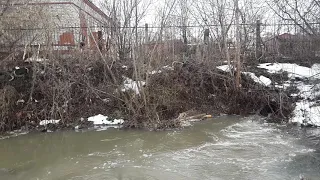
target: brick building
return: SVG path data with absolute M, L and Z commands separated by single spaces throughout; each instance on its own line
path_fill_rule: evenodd
M 25 45 L 27 44 L 31 46 L 40 44 L 45 45 L 53 45 L 54 50 L 69 50 L 77 48 L 88 48 L 92 49 L 97 47 L 98 43 L 100 48 L 104 47 L 108 33 L 108 29 L 105 27 L 110 27 L 111 20 L 108 16 L 89 0 L 27 0 L 25 1 L 17 0 L 10 4 L 10 8 L 14 10 L 15 9 L 30 7 L 30 9 L 40 9 L 47 14 L 43 21 L 47 21 L 50 27 L 47 30 L 44 26 L 40 27 L 33 26 L 32 28 L 28 27 L 23 30 L 28 32 L 23 32 L 24 36 L 20 41 L 20 45 Z

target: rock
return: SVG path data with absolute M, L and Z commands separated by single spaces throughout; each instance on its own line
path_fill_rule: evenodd
M 41 125 L 36 127 L 36 131 L 41 132 L 47 132 L 47 128 L 45 126 Z
M 302 123 L 301 126 L 303 128 L 310 128 L 315 127 L 313 124 L 307 123 Z
M 80 129 L 84 129 L 89 128 L 94 126 L 94 123 L 90 121 L 82 121 L 78 124 L 78 128 Z

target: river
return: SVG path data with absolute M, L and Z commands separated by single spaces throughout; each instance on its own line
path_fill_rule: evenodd
M 61 132 L 42 134 L 31 134 L 0 140 L 0 180 L 135 180 L 193 180 L 198 179 L 227 180 L 231 179 L 240 180 L 299 180 L 301 175 L 310 180 L 320 180 L 320 129 L 309 129 L 289 128 L 284 126 L 262 123 L 256 117 L 242 118 L 235 116 L 226 116 L 196 123 L 192 126 L 181 130 L 154 132 L 134 130 L 127 130 L 109 129 L 105 131 Z

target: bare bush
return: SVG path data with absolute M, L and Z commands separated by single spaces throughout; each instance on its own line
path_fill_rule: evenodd
M 240 114 L 245 115 L 263 111 L 276 117 L 285 119 L 292 112 L 290 101 L 285 94 L 278 94 L 267 88 L 260 86 L 241 74 L 245 58 L 244 53 L 249 43 L 246 31 L 252 31 L 253 26 L 243 30 L 240 21 L 248 22 L 249 15 L 243 13 L 246 6 L 239 7 L 237 1 L 208 1 L 207 6 L 203 11 L 197 2 L 193 5 L 197 13 L 191 14 L 202 14 L 204 30 L 206 38 L 202 41 L 188 30 L 188 23 L 193 20 L 190 14 L 191 10 L 186 5 L 187 1 L 168 1 L 159 11 L 158 28 L 153 29 L 151 34 L 148 28 L 138 28 L 148 6 L 143 6 L 142 1 L 117 1 L 106 2 L 105 6 L 112 20 L 112 27 L 107 27 L 108 33 L 108 46 L 106 51 L 102 51 L 99 47 L 99 42 L 93 42 L 98 47 L 93 49 L 69 51 L 67 55 L 56 53 L 50 44 L 53 27 L 46 24 L 51 21 L 49 16 L 47 22 L 25 21 L 21 24 L 17 21 L 13 27 L 19 28 L 37 25 L 46 36 L 45 46 L 38 45 L 34 52 L 36 60 L 42 52 L 46 52 L 46 59 L 40 62 L 33 62 L 22 65 L 28 67 L 29 71 L 27 77 L 4 82 L 2 86 L 11 85 L 18 91 L 19 97 L 26 102 L 8 111 L 9 106 L 4 106 L 3 117 L 15 117 L 22 124 L 38 124 L 39 120 L 50 119 L 60 119 L 62 127 L 67 127 L 83 118 L 98 114 L 104 114 L 116 118 L 126 118 L 125 127 L 160 129 L 180 127 L 180 122 L 176 120 L 180 113 L 190 110 L 197 110 L 201 112 L 214 113 Z M 20 10 L 33 17 L 45 16 L 45 9 L 33 9 L 23 8 Z M 215 67 L 226 60 L 232 71 L 226 73 L 220 71 Z M 5 38 L 13 42 L 12 47 L 18 47 L 16 41 L 22 37 L 2 33 L 2 37 L 14 37 L 13 39 Z M 2 21 L 9 24 L 9 16 L 19 19 L 19 14 L 12 14 L 6 9 L 3 14 L 8 13 Z M 135 83 L 132 90 L 125 89 L 124 84 L 129 80 Z M 182 26 L 175 28 L 167 28 L 178 20 Z M 179 8 L 180 18 L 176 18 L 175 8 Z M 237 75 L 233 71 L 232 64 L 237 65 Z M 32 40 L 38 42 L 37 33 Z M 209 23 L 214 23 L 213 28 L 209 29 Z M 234 34 L 238 36 L 234 44 Z M 25 47 L 35 43 L 28 42 Z M 20 84 L 28 85 L 22 89 Z M 12 126 L 2 130 L 11 130 Z M 13 62 L 11 69 L 17 64 Z M 92 31 L 89 26 L 89 31 L 92 36 Z M 11 44 L 6 40 L 5 45 Z

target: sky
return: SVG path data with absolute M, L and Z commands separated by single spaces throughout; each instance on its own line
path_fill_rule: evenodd
M 147 23 L 151 26 L 156 24 L 153 23 L 157 21 L 155 20 L 158 16 L 156 15 L 157 9 L 164 5 L 164 2 L 167 0 L 144 0 L 142 1 L 147 2 L 151 1 L 151 4 L 148 9 L 148 14 L 140 21 L 139 26 L 144 26 L 145 23 Z M 267 12 L 263 13 L 261 13 L 262 11 L 260 12 L 262 15 L 262 23 L 268 23 L 266 24 L 275 23 L 277 20 L 277 18 L 274 18 L 274 13 Z M 252 8 L 257 9 L 266 8 L 267 5 L 260 0 L 255 1 L 251 0 L 243 0 L 243 2 L 253 2 L 253 4 Z M 265 29 L 263 29 L 263 32 L 274 32 L 276 27 L 271 26 L 269 27 L 265 27 Z M 99 7 L 101 7 L 101 3 L 102 3 L 107 0 L 91 0 Z M 198 2 L 202 2 L 200 0 L 196 1 L 191 1 L 191 0 L 188 2 L 194 2 L 194 3 Z M 191 17 L 194 15 L 190 15 Z M 194 19 L 198 19 L 200 18 L 196 18 Z M 255 20 L 254 22 L 251 23 L 255 23 Z
M 156 8 L 160 6 L 159 5 L 163 4 L 164 0 L 156 0 L 158 1 L 152 0 L 143 0 L 146 2 L 151 2 L 151 4 L 148 8 L 148 14 L 142 19 L 144 20 L 141 20 L 140 24 L 143 25 L 146 23 L 151 24 L 153 23 L 156 17 Z M 101 6 L 102 3 L 106 1 L 104 0 L 92 0 L 92 2 L 103 10 L 103 8 Z

